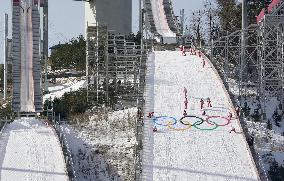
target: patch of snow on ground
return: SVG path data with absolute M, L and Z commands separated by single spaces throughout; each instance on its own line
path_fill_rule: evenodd
M 87 115 L 88 118 L 79 118 L 73 122 L 76 122 L 71 125 L 65 124 L 61 127 L 66 137 L 72 153 L 75 164 L 76 176 L 79 181 L 92 180 L 134 180 L 134 148 L 136 144 L 135 131 L 135 122 L 137 109 L 135 108 L 117 111 L 106 115 L 102 114 L 95 116 L 93 114 Z
M 79 80 L 76 78 L 70 78 L 66 79 L 67 78 L 58 80 L 58 85 L 52 86 L 51 86 L 47 89 L 51 92 L 49 94 L 45 94 L 43 97 L 43 101 L 44 101 L 51 98 L 52 100 L 56 97 L 59 98 L 63 96 L 65 92 L 70 92 L 79 90 L 81 88 L 85 88 L 86 86 L 86 80 Z

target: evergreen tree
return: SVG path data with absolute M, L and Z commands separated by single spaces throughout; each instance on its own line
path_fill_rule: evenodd
M 272 130 L 272 124 L 270 120 L 268 120 L 267 125 L 267 129 Z
M 272 117 L 274 121 L 276 126 L 280 127 L 281 117 L 282 116 L 278 114 L 278 110 L 277 107 L 272 116 Z
M 249 116 L 250 114 L 250 108 L 247 104 L 247 102 L 245 102 L 244 105 L 243 109 L 242 107 L 242 112 L 243 112 L 245 117 Z
M 270 176 L 272 181 L 283 181 L 284 179 L 284 168 L 283 166 L 279 166 L 279 165 L 275 159 L 274 159 L 272 163 L 271 162 L 270 170 L 268 172 Z
M 81 35 L 77 38 L 72 39 L 69 43 L 64 44 L 60 44 L 51 55 L 50 58 L 52 70 L 68 69 L 85 70 L 86 60 L 86 42 L 83 36 Z

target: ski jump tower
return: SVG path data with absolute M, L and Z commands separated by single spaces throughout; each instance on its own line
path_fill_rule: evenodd
M 174 14 L 171 0 L 144 0 L 144 8 L 146 12 L 147 26 L 146 26 L 149 31 L 154 34 L 155 37 L 159 40 L 164 43 L 176 43 L 177 41 L 177 36 L 180 32 L 180 30 L 177 18 Z
M 23 113 L 34 113 L 42 111 L 41 81 L 41 68 L 39 51 L 40 43 L 40 13 L 39 15 L 40 2 L 37 0 L 13 0 L 12 3 L 13 12 L 12 25 L 12 40 L 13 45 L 12 49 L 13 59 L 13 108 L 14 112 Z
M 87 30 L 88 25 L 89 26 L 107 26 L 108 30 L 114 33 L 119 33 L 125 35 L 131 33 L 132 25 L 132 0 L 82 0 L 85 1 L 85 29 Z

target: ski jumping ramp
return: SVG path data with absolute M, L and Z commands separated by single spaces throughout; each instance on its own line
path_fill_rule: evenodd
M 177 42 L 176 38 L 176 34 L 170 29 L 168 22 L 166 12 L 165 14 L 164 0 L 145 0 L 145 7 L 147 14 L 147 16 L 150 26 L 154 26 L 150 28 L 153 33 L 159 35 L 164 43 L 175 43 Z
M 143 149 L 143 165 L 142 180 L 147 180 L 162 181 L 166 180 L 177 181 L 228 181 L 254 181 L 259 180 L 259 176 L 238 120 L 231 102 L 225 90 L 222 82 L 216 73 L 215 69 L 207 61 L 204 68 L 202 66 L 202 59 L 194 55 L 182 56 L 180 52 L 175 52 L 166 51 L 162 52 L 155 52 L 149 57 L 148 64 L 146 81 L 145 102 L 145 118 Z M 148 119 L 146 116 L 148 112 L 154 112 L 154 117 Z M 208 107 L 206 100 L 209 96 L 213 107 Z M 202 98 L 205 103 L 202 110 L 200 101 Z M 233 113 L 233 118 L 229 120 L 228 116 L 229 112 Z M 188 101 L 188 107 L 185 110 L 185 97 Z M 153 132 L 154 125 L 157 128 L 158 132 Z M 236 132 L 229 132 L 232 128 L 236 128 Z M 184 109 L 187 113 L 187 117 L 183 116 Z M 184 87 L 187 89 L 187 95 L 185 96 Z M 204 110 L 207 115 L 202 115 Z
M 13 45 L 12 51 L 13 53 L 13 112 L 29 113 L 42 112 L 41 80 L 41 66 L 39 54 L 40 38 L 40 22 L 39 5 L 39 1 L 29 0 L 12 0 L 13 17 L 12 21 L 13 35 L 12 33 Z
M 0 137 L 0 181 L 50 181 L 67 181 L 68 179 L 66 172 L 64 157 L 60 145 L 59 141 L 55 133 L 51 127 L 48 127 L 40 121 L 32 118 L 22 118 L 7 125 Z

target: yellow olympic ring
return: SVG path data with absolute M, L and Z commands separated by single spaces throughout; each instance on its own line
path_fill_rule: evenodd
M 187 127 L 183 128 L 174 128 L 172 124 L 170 123 L 172 122 L 168 122 L 167 126 L 170 130 L 179 131 L 185 131 L 189 130 L 192 126 L 190 122 L 186 122 L 186 124 L 189 124 L 185 126 Z

